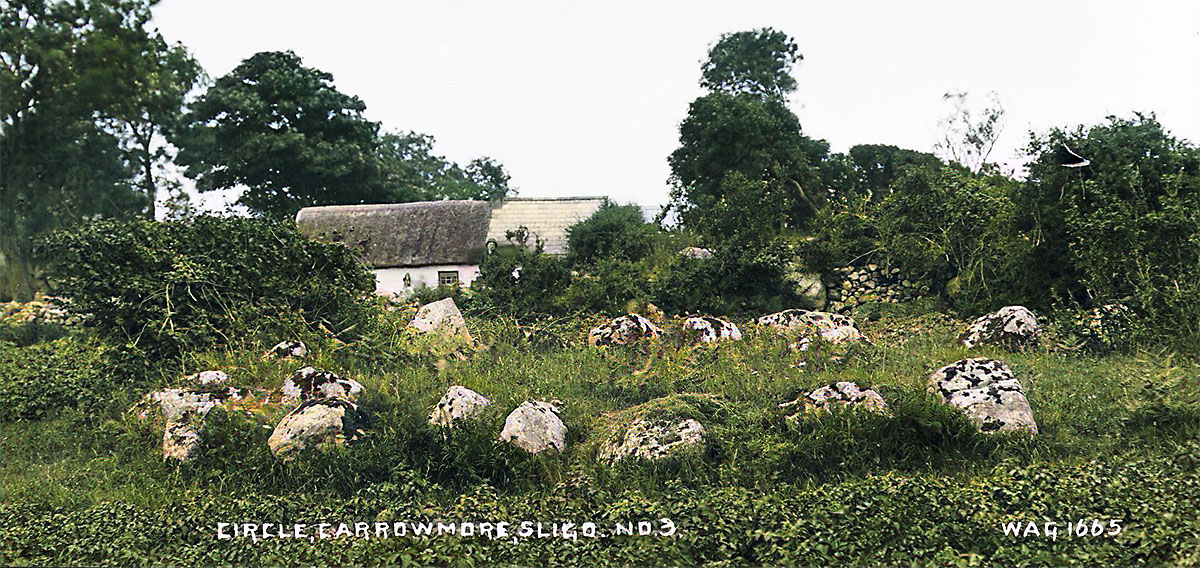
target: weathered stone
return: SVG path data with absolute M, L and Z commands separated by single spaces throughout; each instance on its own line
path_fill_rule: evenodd
M 163 460 L 168 461 L 173 460 L 178 462 L 189 461 L 202 443 L 209 413 L 215 409 L 228 410 L 232 404 L 250 395 L 249 390 L 230 387 L 206 386 L 189 388 L 172 388 L 162 389 L 147 394 L 144 400 L 148 403 L 139 415 L 142 419 L 150 416 L 149 405 L 156 404 L 164 419 L 164 433 L 162 442 Z
M 879 268 L 877 264 L 869 264 L 867 267 L 869 271 L 874 272 L 878 270 L 878 268 Z
M 810 416 L 813 412 L 828 412 L 834 407 L 862 409 L 868 411 L 882 413 L 887 412 L 887 405 L 879 394 L 872 389 L 864 389 L 854 382 L 846 381 L 839 381 L 816 389 L 811 392 L 792 401 L 780 404 L 780 408 L 790 409 L 794 408 L 796 412 L 788 416 L 789 420 Z
M 220 370 L 207 370 L 187 376 L 183 379 L 185 383 L 204 385 L 214 385 L 227 382 L 229 378 L 225 372 Z
M 300 341 L 282 341 L 263 353 L 262 359 L 305 358 L 308 352 L 306 345 Z
M 640 341 L 644 339 L 653 339 L 661 336 L 662 330 L 655 325 L 648 319 L 640 315 L 632 313 L 616 318 L 609 322 L 593 328 L 589 332 L 589 344 L 593 346 L 624 345 Z
M 853 321 L 849 316 L 832 313 L 793 309 L 760 317 L 757 321 L 759 325 L 769 326 L 781 332 L 789 333 L 798 331 L 802 335 L 814 334 L 831 343 L 838 344 L 861 340 L 863 336 L 855 326 Z M 847 305 L 852 305 L 853 298 L 847 301 Z
M 275 457 L 282 460 L 289 460 L 305 450 L 327 444 L 345 445 L 364 435 L 366 429 L 370 427 L 370 417 L 354 403 L 343 398 L 319 398 L 307 400 L 284 417 L 275 428 L 268 440 L 268 446 Z
M 439 333 L 451 336 L 458 336 L 470 341 L 471 337 L 463 317 L 452 298 L 445 298 L 422 306 L 408 327 L 424 333 Z
M 465 387 L 455 385 L 450 387 L 434 408 L 429 417 L 429 422 L 434 425 L 444 427 L 451 427 L 455 421 L 472 419 L 480 414 L 485 408 L 491 404 L 490 400 L 476 392 Z
M 983 433 L 1006 432 L 1014 431 L 1036 434 L 1038 430 L 1028 401 L 1011 369 L 1002 362 L 984 358 L 972 358 L 954 362 L 939 369 L 930 376 L 928 390 L 941 397 L 942 402 L 958 407 Z
M 827 290 L 820 274 L 800 271 L 797 266 L 792 266 L 783 278 L 792 285 L 793 292 L 799 300 L 800 305 L 807 309 L 816 310 L 824 309 L 827 305 Z
M 362 385 L 354 380 L 341 377 L 331 372 L 307 366 L 296 371 L 284 383 L 281 389 L 284 396 L 290 399 L 300 401 L 315 398 L 344 398 L 353 402 L 357 400 L 363 389 Z
M 558 415 L 559 409 L 555 404 L 541 401 L 525 401 L 508 415 L 503 429 L 499 436 L 500 440 L 509 442 L 530 453 L 539 453 L 552 447 L 561 452 L 565 447 L 565 438 L 567 429 Z
M 604 444 L 599 453 L 601 459 L 612 462 L 616 462 L 629 458 L 652 460 L 659 460 L 680 453 L 685 449 L 700 446 L 703 442 L 703 427 L 697 420 L 689 418 L 674 422 L 639 419 L 626 425 L 623 435 Z
M 995 312 L 976 319 L 964 334 L 961 340 L 964 345 L 970 347 L 989 344 L 1002 346 L 1010 350 L 1015 350 L 1036 345 L 1039 329 L 1035 315 L 1023 306 L 1007 306 Z
M 726 320 L 713 317 L 691 317 L 686 320 L 683 325 L 684 334 L 700 343 L 712 343 L 721 340 L 742 340 L 742 334 L 735 324 Z

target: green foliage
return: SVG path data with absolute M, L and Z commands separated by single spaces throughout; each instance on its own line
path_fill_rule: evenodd
M 54 230 L 97 217 L 153 216 L 153 200 L 163 179 L 159 170 L 170 149 L 161 144 L 161 137 L 179 116 L 184 95 L 202 74 L 198 65 L 182 46 L 168 44 L 158 33 L 146 28 L 155 0 L 116 1 L 107 0 L 91 2 L 5 2 L 0 8 L 0 77 L 2 121 L 0 140 L 0 252 L 4 259 L 0 276 L 0 297 L 28 299 L 39 285 L 40 269 L 31 252 L 36 239 Z
M 652 292 L 646 280 L 646 266 L 642 263 L 633 262 L 619 258 L 601 258 L 592 264 L 586 273 L 573 276 L 569 287 L 565 290 L 563 303 L 575 311 L 583 313 L 594 313 L 616 316 L 628 312 L 630 303 L 641 304 L 650 298 Z
M 779 311 L 793 300 L 783 279 L 784 271 L 791 257 L 791 248 L 782 239 L 768 242 L 730 242 L 713 249 L 713 257 L 706 259 L 689 258 L 678 255 L 654 281 L 652 301 L 667 313 L 716 315 Z
M 1035 235 L 1031 264 L 1040 270 L 1031 276 L 1048 297 L 1088 306 L 1126 297 L 1159 329 L 1192 342 L 1200 336 L 1200 315 L 1194 298 L 1200 296 L 1200 149 L 1168 134 L 1153 116 L 1137 114 L 1132 119 L 1110 117 L 1107 124 L 1071 131 L 1055 130 L 1032 141 L 1029 153 L 1037 158 L 1030 168 L 1029 182 L 1021 186 L 1017 198 L 1023 226 Z M 1092 161 L 1087 167 L 1062 168 L 1068 148 Z
M 796 89 L 796 81 L 791 75 L 792 66 L 803 59 L 793 39 L 783 32 L 769 28 L 724 34 L 709 50 L 707 59 L 702 67 L 701 87 L 713 92 L 722 92 L 730 94 L 746 94 L 765 99 L 782 99 Z
M 981 178 L 946 168 L 939 170 L 923 169 L 910 171 L 901 181 L 898 188 L 880 203 L 876 221 L 881 245 L 890 260 L 902 267 L 908 274 L 929 278 L 936 283 L 952 282 L 947 291 L 949 298 L 965 312 L 976 312 L 1021 300 L 1021 281 L 1024 277 L 1027 240 L 1014 230 L 1016 209 L 1008 194 L 1014 184 L 1003 178 Z
M 570 268 L 563 258 L 543 253 L 541 243 L 536 243 L 533 249 L 528 248 L 526 231 L 522 228 L 509 236 L 515 246 L 506 254 L 487 254 L 480 266 L 480 273 L 471 286 L 477 290 L 481 302 L 523 320 L 548 315 L 561 315 L 572 308 L 563 301 L 563 296 L 572 280 Z
M 289 52 L 257 52 L 215 83 L 193 106 L 189 128 L 179 137 L 183 150 L 178 159 L 202 191 L 247 186 L 238 202 L 258 214 L 277 219 L 292 218 L 301 207 L 330 204 L 384 203 L 442 199 L 496 199 L 514 191 L 502 166 L 490 158 L 478 158 L 464 168 L 433 154 L 434 137 L 417 133 L 380 134 L 379 125 L 364 118 L 365 103 L 357 97 L 339 92 L 330 73 L 304 66 L 296 54 Z
M 596 212 L 586 219 L 566 228 L 568 243 L 568 261 L 574 266 L 585 266 L 594 264 L 603 259 L 612 259 L 636 262 L 646 258 L 651 252 L 657 228 L 652 224 L 646 222 L 640 209 L 635 205 L 618 205 L 606 200 Z
M 104 374 L 105 349 L 99 342 L 73 337 L 65 337 L 20 348 L 7 342 L 0 349 L 0 420 L 7 422 L 19 420 L 40 420 L 55 416 L 65 410 L 77 408 L 89 412 L 105 409 L 118 388 Z
M 306 328 L 344 335 L 362 332 L 370 313 L 365 297 L 374 289 L 371 274 L 350 251 L 341 245 L 320 243 L 303 238 L 292 226 L 253 219 L 201 217 L 189 223 L 122 222 L 106 221 L 91 223 L 73 231 L 54 235 L 43 252 L 49 264 L 49 271 L 60 293 L 71 299 L 73 308 L 94 315 L 93 325 L 106 338 L 142 351 L 153 361 L 174 361 L 187 351 L 219 345 L 229 345 L 250 339 L 246 335 L 277 334 Z

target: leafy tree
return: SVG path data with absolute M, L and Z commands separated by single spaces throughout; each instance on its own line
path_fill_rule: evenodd
M 336 89 L 331 74 L 302 65 L 300 57 L 290 52 L 259 52 L 216 81 L 194 104 L 179 160 L 202 191 L 246 186 L 238 202 L 257 214 L 280 219 L 292 217 L 301 207 L 320 204 L 377 202 L 386 199 L 381 187 L 376 149 L 377 124 L 364 118 L 365 103 Z
M 772 204 L 768 207 L 753 206 L 737 211 L 736 216 L 759 228 L 771 226 L 765 238 L 788 227 L 799 225 L 823 204 L 824 190 L 818 165 L 828 158 L 828 144 L 803 136 L 798 119 L 787 107 L 784 97 L 796 87 L 789 73 L 792 63 L 800 60 L 793 43 L 782 33 L 767 29 L 723 36 L 710 51 L 701 84 L 713 91 L 693 101 L 680 127 L 680 146 L 668 159 L 672 172 L 671 208 L 678 212 L 682 223 L 714 241 L 729 236 L 711 229 L 726 222 L 719 217 L 727 215 L 730 202 L 748 204 L 757 200 Z M 730 189 L 750 191 L 751 195 L 737 196 L 727 194 Z M 738 181 L 726 181 L 726 177 L 736 172 L 742 176 Z M 744 184 L 743 180 L 762 180 L 764 184 Z
M 589 217 L 567 228 L 568 248 L 568 261 L 575 266 L 591 265 L 602 259 L 618 259 L 628 261 L 638 261 L 647 257 L 652 251 L 657 230 L 654 225 L 645 221 L 641 211 L 636 205 L 618 205 L 606 200 L 598 210 Z
M 442 199 L 484 199 L 500 197 L 513 191 L 502 166 L 489 158 L 480 158 L 464 169 L 433 154 L 433 137 L 413 132 L 398 134 L 380 133 L 379 125 L 364 118 L 365 103 L 355 96 L 344 94 L 334 86 L 332 74 L 302 65 L 302 59 L 290 52 L 258 52 L 219 80 L 195 103 L 179 159 L 202 191 L 246 186 L 238 202 L 257 214 L 278 219 L 289 218 L 306 205 L 379 203 Z
M 402 134 L 385 134 L 380 137 L 380 162 L 384 176 L 383 185 L 388 201 L 393 202 L 446 199 L 465 199 L 488 200 L 498 199 L 516 193 L 516 189 L 509 186 L 510 176 L 500 163 L 489 157 L 476 158 L 465 169 L 433 153 L 435 139 L 431 136 L 414 132 Z
M 936 169 L 942 166 L 942 161 L 933 154 L 900 148 L 891 145 L 875 144 L 853 146 L 848 153 L 852 174 L 846 188 L 860 194 L 871 193 L 875 199 L 882 199 L 888 191 L 895 188 L 899 179 L 908 168 L 931 167 Z
M 710 49 L 707 60 L 702 67 L 701 86 L 712 92 L 720 92 L 728 94 L 747 94 L 766 99 L 782 100 L 796 88 L 796 81 L 791 75 L 792 66 L 803 59 L 794 41 L 786 33 L 769 28 L 725 34 Z
M 0 244 L 3 255 L 3 295 L 27 297 L 37 285 L 32 249 L 35 239 L 59 227 L 68 227 L 88 218 L 153 214 L 153 198 L 164 185 L 162 176 L 153 173 L 167 152 L 162 136 L 180 110 L 183 96 L 201 72 L 182 46 L 172 45 L 146 29 L 155 0 L 72 2 L 29 1 L 5 2 L 0 8 L 0 87 L 4 92 L 0 130 L 0 159 L 1 163 Z

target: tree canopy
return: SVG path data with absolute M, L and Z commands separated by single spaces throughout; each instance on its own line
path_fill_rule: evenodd
M 414 132 L 399 134 L 381 132 L 379 124 L 364 118 L 365 102 L 336 88 L 332 74 L 303 65 L 301 58 L 291 51 L 256 53 L 217 81 L 194 105 L 180 158 L 201 191 L 246 187 L 238 202 L 256 214 L 274 218 L 290 218 L 302 207 L 315 205 L 377 203 L 440 199 L 491 199 L 510 193 L 509 177 L 500 164 L 489 158 L 479 158 L 464 168 L 433 154 L 434 137 Z
M 146 29 L 155 0 L 103 0 L 87 2 L 29 1 L 5 2 L 0 9 L 0 86 L 3 90 L 0 156 L 4 171 L 0 176 L 0 228 L 3 258 L 3 296 L 28 297 L 36 283 L 37 265 L 32 256 L 34 240 L 50 231 L 96 217 L 154 216 L 153 202 L 163 182 L 157 172 L 170 152 L 162 136 L 180 115 L 184 96 L 201 77 L 200 67 L 181 45 L 167 43 L 159 34 Z

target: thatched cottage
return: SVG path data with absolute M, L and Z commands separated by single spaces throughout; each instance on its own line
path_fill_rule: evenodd
M 567 249 L 566 227 L 588 217 L 602 205 L 603 197 L 571 197 L 567 198 L 511 198 L 498 202 L 474 201 L 440 201 L 393 204 L 324 206 L 300 209 L 296 219 L 299 230 L 306 235 L 345 244 L 358 252 L 371 267 L 376 277 L 376 291 L 380 294 L 407 296 L 419 288 L 443 285 L 470 286 L 479 273 L 479 265 L 491 242 L 499 246 L 509 245 L 505 233 L 524 227 L 529 230 L 529 245 L 540 239 L 547 254 L 565 254 Z

